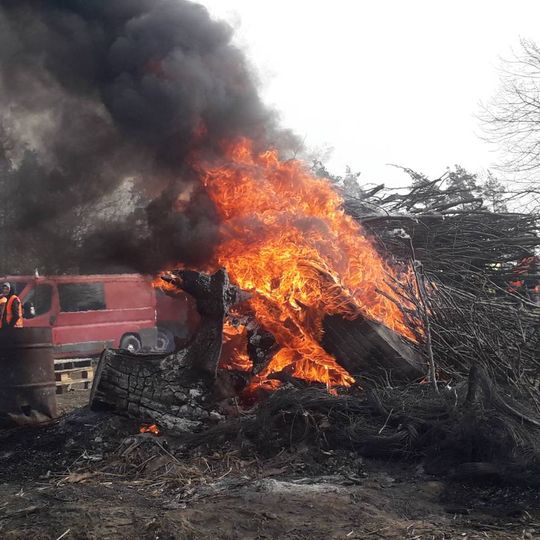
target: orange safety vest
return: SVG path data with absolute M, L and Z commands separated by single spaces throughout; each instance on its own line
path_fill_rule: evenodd
M 4 295 L 3 297 L 0 297 L 0 328 L 2 325 L 4 311 L 7 303 L 7 299 Z
M 14 326 L 19 328 L 23 327 L 23 323 L 22 304 L 19 298 L 15 295 L 11 295 L 7 301 L 4 307 L 4 312 L 2 315 L 2 327 L 3 325 L 4 319 L 8 328 L 13 318 L 13 309 L 12 307 L 15 299 L 19 300 L 18 313 L 19 317 L 17 321 Z

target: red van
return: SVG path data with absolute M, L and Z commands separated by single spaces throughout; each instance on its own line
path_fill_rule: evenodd
M 24 325 L 30 327 L 51 327 L 56 358 L 97 356 L 106 347 L 124 348 L 134 352 L 155 350 L 157 341 L 156 314 L 156 297 L 150 281 L 141 275 L 122 274 L 118 275 L 56 276 L 45 277 L 23 276 L 8 276 L 0 280 L 9 282 L 21 299 L 23 306 Z

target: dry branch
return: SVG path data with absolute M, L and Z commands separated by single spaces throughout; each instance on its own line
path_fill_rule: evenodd
M 511 285 L 523 259 L 534 255 L 540 248 L 540 220 L 537 214 L 493 210 L 468 187 L 442 187 L 445 177 L 430 181 L 406 169 L 415 183 L 411 188 L 398 192 L 385 190 L 378 186 L 376 191 L 357 192 L 354 197 L 345 196 L 345 209 L 360 222 L 386 257 L 390 254 L 397 259 L 418 261 L 424 271 L 427 294 L 418 298 L 418 284 L 394 283 L 399 297 L 405 300 L 404 304 L 416 306 L 416 310 L 404 310 L 412 325 L 429 323 L 434 362 L 443 379 L 461 380 L 466 377 L 472 365 L 483 366 L 500 384 L 510 384 L 524 395 L 534 395 L 540 378 L 540 306 L 534 292 L 534 283 L 539 284 L 540 269 L 532 267 L 520 271 L 518 278 L 528 285 L 517 289 Z

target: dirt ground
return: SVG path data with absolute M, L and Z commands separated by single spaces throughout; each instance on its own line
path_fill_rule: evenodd
M 103 413 L 94 413 L 85 408 L 89 392 L 77 391 L 58 397 L 63 417 L 53 425 L 36 429 L 21 428 L 0 432 L 0 539 L 13 539 L 224 539 L 365 539 L 378 538 L 419 540 L 438 539 L 513 539 L 540 538 L 540 495 L 533 489 L 511 488 L 493 484 L 471 486 L 426 475 L 421 465 L 362 460 L 356 455 L 314 454 L 307 448 L 295 448 L 263 462 L 247 452 L 235 451 L 196 456 L 174 456 L 167 436 L 139 435 L 135 422 Z

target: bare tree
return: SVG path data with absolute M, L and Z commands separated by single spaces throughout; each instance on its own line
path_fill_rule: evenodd
M 521 40 L 520 49 L 512 58 L 503 61 L 501 83 L 500 89 L 490 104 L 484 107 L 480 118 L 482 122 L 486 140 L 496 145 L 503 153 L 503 159 L 499 166 L 500 170 L 507 174 L 507 180 L 511 180 L 510 184 L 522 184 L 515 191 L 520 202 L 525 202 L 537 209 L 540 205 L 540 191 L 537 185 L 537 179 L 540 172 L 540 46 L 529 40 Z
M 506 159 L 504 166 L 509 172 L 530 172 L 540 170 L 540 47 L 532 41 L 522 40 L 520 52 L 515 54 L 514 58 L 504 61 L 502 73 L 501 87 L 491 104 L 484 108 L 483 118 L 486 135 L 489 141 L 499 144 L 506 154 Z

